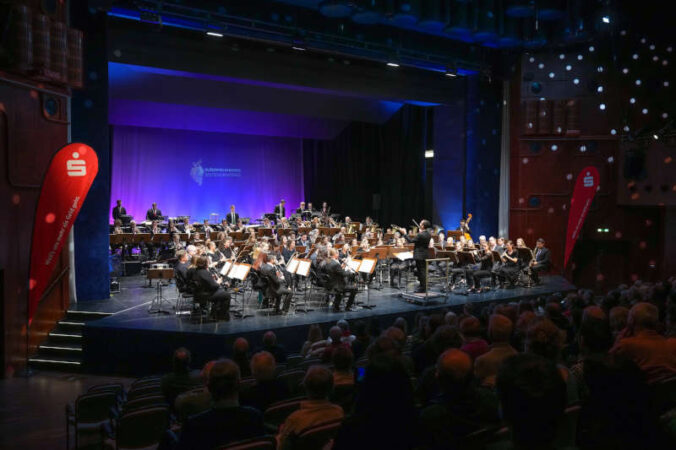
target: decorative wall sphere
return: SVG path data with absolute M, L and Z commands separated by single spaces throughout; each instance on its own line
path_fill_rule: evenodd
M 560 54 L 559 56 L 559 60 L 560 58 L 561 60 L 565 59 L 565 54 Z
M 637 54 L 633 54 L 632 57 L 632 59 L 637 60 L 639 57 L 639 55 Z
M 529 59 L 529 62 L 532 63 L 535 61 L 535 58 L 531 56 Z
M 602 66 L 598 66 L 597 68 L 597 72 L 602 73 L 604 71 L 604 67 Z
M 635 82 L 636 86 L 641 86 L 642 82 L 640 79 L 637 79 Z
M 604 89 L 603 86 L 598 86 L 597 88 L 597 92 L 600 93 L 602 93 Z
M 572 66 L 570 65 L 566 65 L 565 69 L 567 70 L 565 71 L 569 71 L 572 70 Z
M 622 70 L 623 74 L 627 74 L 629 73 L 629 69 L 627 68 L 623 68 Z
M 668 59 L 667 61 L 666 59 L 662 61 L 662 65 L 665 66 L 669 65 L 668 64 Z
M 664 81 L 663 84 L 664 87 L 669 87 L 670 84 L 669 81 Z
M 630 104 L 634 104 L 636 103 L 636 99 L 632 97 L 632 98 L 629 99 Z
M 623 128 L 623 129 L 625 132 L 629 132 L 630 131 L 630 127 L 625 125 Z
M 581 54 L 580 53 L 577 57 L 577 59 L 581 61 L 582 59 L 583 61 L 583 55 Z
M 580 81 L 578 78 L 574 78 L 576 79 L 573 79 L 573 83 L 576 85 L 577 85 L 581 82 Z
M 611 135 L 616 135 L 617 133 L 616 129 L 611 129 L 610 131 Z
M 550 79 L 553 79 L 555 77 L 555 73 L 554 72 L 550 72 L 548 75 Z
M 605 110 L 606 109 L 606 105 L 603 103 L 602 102 L 599 106 L 600 111 L 601 110 Z
M 552 145 L 551 146 L 551 151 L 555 152 L 556 151 L 558 150 L 558 145 L 554 144 Z
M 656 55 L 654 56 L 653 56 L 652 60 L 655 62 L 659 61 L 659 57 Z
M 673 50 L 674 49 L 670 46 L 666 48 L 667 52 L 671 53 Z
M 646 115 L 649 112 L 647 108 L 643 108 L 642 110 L 642 114 Z
M 664 119 L 668 118 L 668 113 L 664 112 L 665 113 L 662 113 L 661 117 Z
M 595 47 L 594 46 L 590 46 L 588 50 L 590 51 L 588 52 L 593 52 L 595 51 Z
M 653 51 L 655 50 L 655 45 L 653 44 L 652 43 L 649 47 L 650 50 Z
M 544 64 L 543 63 L 539 63 L 538 66 L 539 69 L 543 69 L 544 68 Z

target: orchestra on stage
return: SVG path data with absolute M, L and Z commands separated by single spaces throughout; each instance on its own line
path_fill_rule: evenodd
M 287 216 L 286 202 L 282 198 L 271 214 L 265 214 L 254 223 L 238 214 L 234 204 L 219 223 L 193 222 L 186 216 L 166 217 L 154 202 L 146 213 L 145 221 L 137 224 L 118 200 L 112 211 L 113 221 L 110 239 L 111 253 L 125 260 L 138 260 L 147 265 L 161 263 L 173 266 L 176 285 L 183 297 L 193 297 L 195 306 L 204 308 L 214 320 L 229 320 L 232 295 L 248 289 L 258 294 L 258 305 L 272 314 L 287 314 L 294 305 L 294 312 L 304 309 L 296 294 L 313 289 L 323 289 L 327 299 L 333 296 L 332 311 L 353 311 L 357 303 L 354 298 L 374 283 L 400 289 L 406 288 L 409 275 L 415 275 L 418 281 L 415 293 L 425 296 L 433 285 L 445 292 L 479 293 L 487 290 L 539 284 L 539 274 L 551 268 L 551 257 L 543 238 L 537 239 L 534 250 L 527 247 L 522 237 L 514 241 L 501 237 L 481 236 L 475 241 L 471 236 L 471 214 L 461 220 L 456 230 L 444 230 L 425 219 L 408 228 L 392 225 L 382 228 L 368 216 L 361 222 L 333 212 L 325 202 L 318 211 L 304 201 Z M 341 305 L 345 295 L 347 300 L 342 310 Z

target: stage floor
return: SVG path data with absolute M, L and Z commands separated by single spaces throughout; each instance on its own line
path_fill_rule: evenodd
M 247 337 L 254 349 L 259 343 L 262 333 L 273 329 L 291 352 L 297 351 L 305 339 L 308 325 L 316 323 L 327 326 L 343 318 L 351 321 L 377 318 L 382 326 L 389 326 L 397 316 L 404 316 L 411 322 L 416 312 L 449 309 L 460 309 L 468 302 L 475 304 L 499 301 L 506 302 L 571 290 L 576 288 L 561 276 L 545 276 L 541 284 L 536 287 L 493 290 L 480 294 L 462 295 L 458 293 L 447 293 L 428 298 L 425 304 L 411 302 L 402 297 L 401 291 L 384 285 L 380 290 L 371 288 L 368 293 L 368 302 L 374 309 L 358 309 L 352 312 L 332 313 L 327 306 L 311 305 L 314 310 L 307 313 L 293 312 L 286 315 L 272 315 L 249 308 L 253 316 L 243 319 L 233 318 L 228 322 L 189 320 L 188 315 L 162 314 L 149 314 L 148 309 L 156 293 L 155 288 L 146 288 L 146 279 L 140 276 L 120 278 L 120 292 L 112 295 L 109 300 L 79 303 L 73 310 L 114 313 L 108 317 L 87 323 L 83 331 L 84 370 L 89 372 L 143 375 L 166 370 L 169 366 L 172 350 L 183 344 L 191 349 L 196 365 L 230 352 L 232 341 L 239 336 Z M 163 288 L 164 296 L 170 300 L 167 306 L 169 310 L 177 294 L 174 284 Z M 366 302 L 367 293 L 361 292 L 357 297 L 357 302 Z M 257 305 L 257 298 L 253 295 L 247 302 L 251 305 Z

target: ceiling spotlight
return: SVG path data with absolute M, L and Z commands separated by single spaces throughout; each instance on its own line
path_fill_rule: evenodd
M 664 120 L 665 119 L 668 117 L 668 113 L 664 112 L 664 114 L 663 112 L 661 116 Z
M 565 54 L 560 54 L 559 56 L 559 60 L 560 58 L 561 60 L 565 59 Z
M 553 72 L 551 72 L 548 74 L 549 78 L 553 79 L 555 77 L 555 73 Z
M 593 52 L 595 51 L 595 47 L 593 46 L 591 46 L 588 48 L 589 52 Z
M 608 163 L 613 163 L 614 161 L 614 157 L 611 156 L 607 158 Z
M 551 146 L 551 151 L 557 151 L 558 149 L 558 145 L 554 144 L 552 145 Z
M 635 54 L 632 55 L 632 57 L 635 61 L 636 60 L 639 58 L 639 55 L 635 53 Z
M 580 53 L 577 57 L 578 60 L 583 60 L 583 55 L 581 54 Z
M 543 63 L 539 63 L 538 66 L 539 69 L 543 69 L 544 68 L 544 64 Z
M 643 113 L 641 114 L 647 115 L 649 111 L 648 110 L 647 108 L 643 108 L 641 112 Z
M 598 86 L 597 88 L 597 92 L 600 93 L 602 93 L 604 89 L 603 86 Z
M 396 68 L 400 66 L 399 64 L 395 62 L 390 61 L 386 63 L 387 66 Z
M 606 105 L 603 103 L 602 102 L 599 106 L 600 111 L 601 110 L 605 110 L 606 109 Z
M 610 17 L 608 16 L 603 16 L 602 18 L 602 22 L 606 24 L 609 24 L 610 22 Z
M 636 103 L 636 99 L 632 97 L 632 98 L 629 99 L 630 104 L 634 104 Z
M 586 145 L 581 145 L 579 148 L 580 152 L 586 152 L 587 148 L 586 149 Z
M 629 69 L 625 67 L 625 68 L 622 69 L 623 74 L 627 74 L 629 73 Z
M 598 66 L 597 68 L 597 72 L 602 73 L 604 71 L 604 67 L 602 66 Z
M 653 51 L 655 50 L 655 45 L 653 44 L 652 43 L 649 47 L 650 50 Z
M 206 35 L 214 37 L 222 38 L 224 35 L 221 33 L 212 31 L 208 31 L 207 30 Z
M 617 133 L 616 129 L 611 129 L 610 131 L 611 135 L 616 135 Z
M 573 79 L 573 83 L 576 85 L 577 85 L 581 82 L 580 81 L 578 78 L 574 78 L 576 79 Z
M 641 86 L 642 83 L 640 79 L 637 79 L 635 82 L 636 86 Z
M 566 65 L 565 69 L 567 70 L 565 71 L 570 71 L 572 70 L 572 66 L 570 65 Z
M 625 132 L 629 132 L 630 131 L 630 127 L 627 125 L 626 124 L 623 128 L 623 129 Z
M 653 138 L 654 140 L 658 140 L 659 138 L 658 134 L 653 134 Z

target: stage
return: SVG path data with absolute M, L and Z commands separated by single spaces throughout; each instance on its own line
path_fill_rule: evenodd
M 397 316 L 406 317 L 410 324 L 416 313 L 446 310 L 460 310 L 466 302 L 480 304 L 497 301 L 506 302 L 558 292 L 570 291 L 575 288 L 561 276 L 543 276 L 543 284 L 533 287 L 495 290 L 479 294 L 464 295 L 457 293 L 444 294 L 429 298 L 425 305 L 404 300 L 400 291 L 383 285 L 382 290 L 369 289 L 368 300 L 373 309 L 358 308 L 352 312 L 331 313 L 327 306 L 313 305 L 313 311 L 304 314 L 300 312 L 277 316 L 251 310 L 254 316 L 243 319 L 233 318 L 228 322 L 190 320 L 187 315 L 163 314 L 149 314 L 148 309 L 156 293 L 156 289 L 143 287 L 147 281 L 141 276 L 120 278 L 121 289 L 108 300 L 78 304 L 75 310 L 113 313 L 107 317 L 86 323 L 83 329 L 83 371 L 93 373 L 120 374 L 138 376 L 169 371 L 172 351 L 179 346 L 185 346 L 191 350 L 195 368 L 213 358 L 229 355 L 235 337 L 246 336 L 254 350 L 260 344 L 262 333 L 273 329 L 289 353 L 298 351 L 305 339 L 308 325 L 318 323 L 325 330 L 342 317 L 352 322 L 361 319 L 371 320 L 376 317 L 382 327 L 389 326 Z M 165 297 L 175 299 L 177 294 L 174 284 L 163 288 Z M 358 302 L 366 301 L 367 293 L 362 291 L 357 297 Z M 250 304 L 257 304 L 256 297 L 251 297 Z

